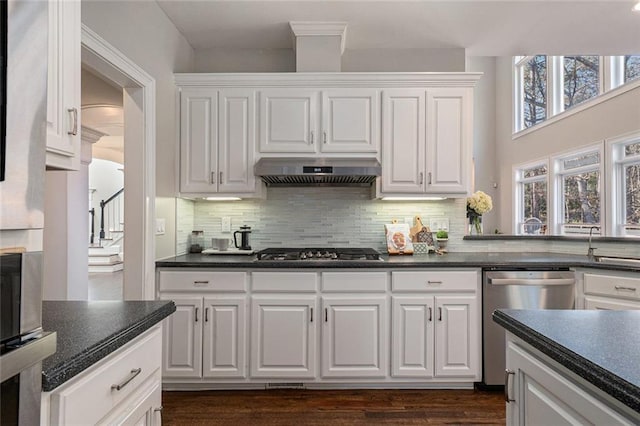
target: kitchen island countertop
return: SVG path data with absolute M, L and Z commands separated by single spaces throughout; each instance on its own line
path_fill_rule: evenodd
M 187 254 L 156 261 L 156 267 L 225 268 L 254 268 L 258 269 L 285 268 L 310 268 L 314 269 L 329 268 L 351 268 L 355 269 L 370 268 L 402 268 L 477 267 L 484 268 L 579 267 L 640 272 L 640 265 L 622 265 L 594 262 L 589 260 L 586 255 L 567 254 L 544 252 L 515 253 L 510 252 L 456 252 L 443 255 L 431 254 L 427 255 L 399 256 L 382 255 L 382 261 L 333 261 L 329 260 L 279 261 L 258 261 L 255 256 L 239 255 L 226 255 L 222 256 L 195 254 Z
M 637 412 L 640 412 L 640 326 L 640 311 L 555 310 L 499 310 L 494 311 L 493 320 L 510 332 L 552 359 L 611 396 Z
M 43 301 L 43 330 L 57 332 L 57 352 L 44 360 L 42 375 L 42 391 L 51 391 L 124 345 L 177 310 L 173 301 Z

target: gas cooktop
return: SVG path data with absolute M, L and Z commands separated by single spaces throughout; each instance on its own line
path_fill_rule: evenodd
M 257 252 L 257 259 L 261 261 L 287 260 L 298 261 L 310 260 L 327 261 L 336 260 L 340 261 L 351 260 L 380 260 L 380 253 L 374 249 L 368 248 L 268 248 Z

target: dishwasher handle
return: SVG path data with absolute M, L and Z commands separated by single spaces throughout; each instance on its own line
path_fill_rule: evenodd
M 575 285 L 575 279 L 573 278 L 504 278 L 488 278 L 488 283 L 494 285 L 532 285 L 536 286 L 547 285 Z

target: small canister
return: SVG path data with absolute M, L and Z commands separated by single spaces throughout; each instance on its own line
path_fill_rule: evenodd
M 204 248 L 204 231 L 200 230 L 193 230 L 190 236 L 190 244 L 189 253 L 201 253 Z

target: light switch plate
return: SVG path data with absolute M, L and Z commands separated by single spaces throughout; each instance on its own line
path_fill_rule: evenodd
M 447 217 L 436 217 L 434 218 L 430 218 L 430 227 L 431 231 L 433 231 L 444 230 L 449 231 L 449 218 Z
M 156 235 L 164 235 L 166 231 L 166 219 L 164 218 L 156 218 Z
M 224 233 L 230 233 L 231 231 L 231 218 L 229 217 L 222 217 L 221 224 L 223 234 Z

